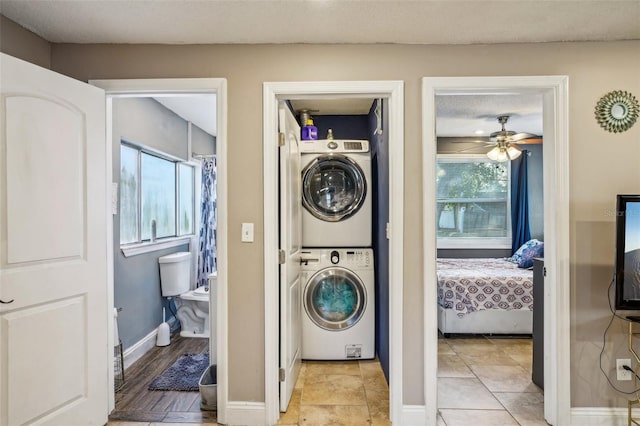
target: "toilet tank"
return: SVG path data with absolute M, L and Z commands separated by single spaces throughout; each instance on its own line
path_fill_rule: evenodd
M 191 264 L 190 260 L 191 252 L 178 252 L 168 255 L 159 257 L 160 274 L 162 294 L 163 297 L 176 296 L 184 293 L 190 290 L 190 268 Z

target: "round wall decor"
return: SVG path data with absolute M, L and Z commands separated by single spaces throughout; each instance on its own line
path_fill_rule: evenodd
M 625 131 L 632 127 L 638 118 L 640 107 L 637 99 L 630 92 L 618 90 L 610 92 L 603 96 L 596 105 L 595 110 L 595 117 L 601 127 L 610 132 L 616 133 Z

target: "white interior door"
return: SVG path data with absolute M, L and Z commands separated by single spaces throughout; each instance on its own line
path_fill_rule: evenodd
M 0 424 L 101 425 L 107 423 L 108 409 L 107 258 L 106 203 L 105 100 L 103 90 L 0 53 L 1 96 L 0 117 L 3 129 L 0 138 L 0 296 L 4 303 L 0 305 Z
M 286 411 L 301 367 L 302 320 L 302 286 L 300 272 L 300 260 L 302 225 L 301 218 L 302 199 L 301 186 L 301 169 L 299 145 L 300 128 L 295 118 L 283 101 L 279 103 L 280 159 L 279 163 L 280 183 L 280 248 L 281 252 L 280 279 L 280 364 L 281 372 L 280 395 L 280 411 Z

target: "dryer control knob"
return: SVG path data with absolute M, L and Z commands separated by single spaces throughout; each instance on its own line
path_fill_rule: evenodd
M 339 262 L 339 252 L 337 251 L 332 251 L 330 257 L 332 264 L 338 264 Z

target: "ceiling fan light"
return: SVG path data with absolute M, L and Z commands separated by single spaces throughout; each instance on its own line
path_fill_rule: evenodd
M 498 159 L 500 156 L 501 149 L 500 148 L 496 146 L 487 153 L 488 158 L 489 158 L 494 161 L 499 161 Z
M 518 148 L 512 145 L 509 145 L 506 150 L 508 157 L 512 160 L 513 160 L 519 157 L 522 153 L 522 151 Z

